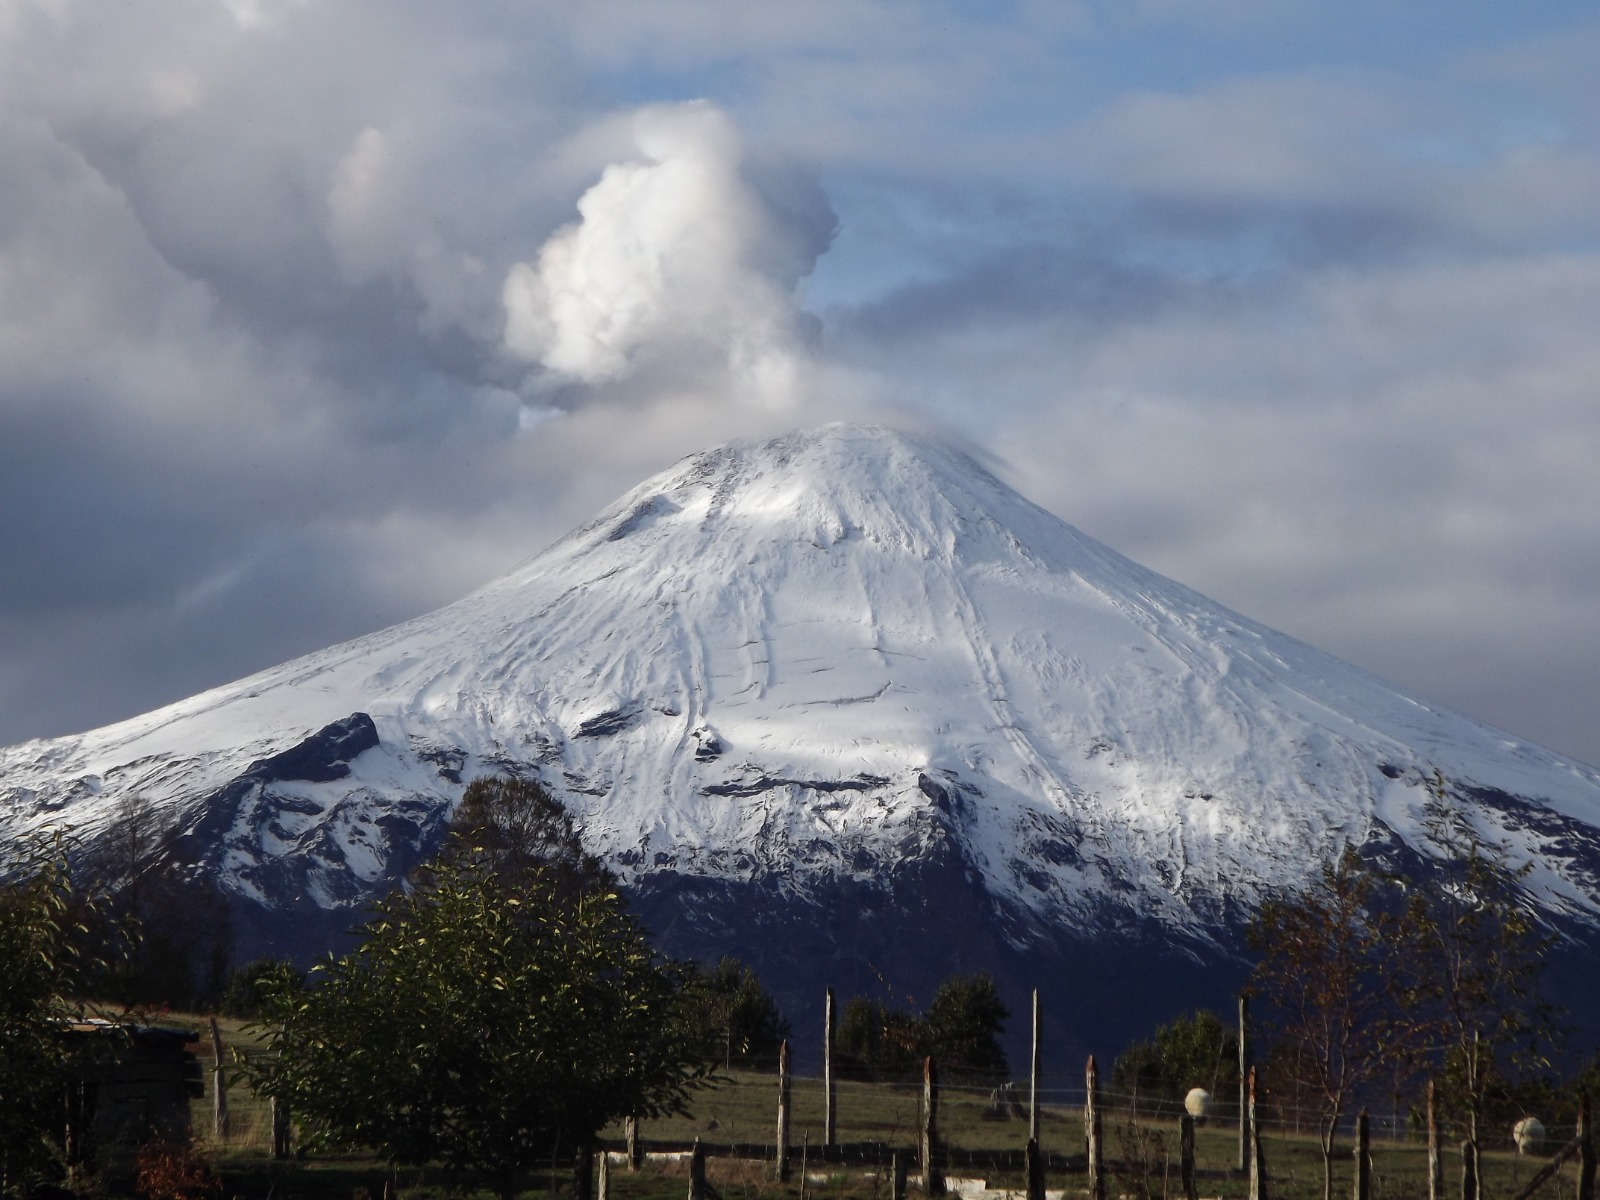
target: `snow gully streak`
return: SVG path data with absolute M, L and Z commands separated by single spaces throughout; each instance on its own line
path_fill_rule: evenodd
M 124 798 L 140 796 L 181 820 L 198 858 L 283 937 L 328 937 L 431 847 L 466 779 L 492 771 L 541 777 L 574 808 L 592 848 L 610 859 L 672 937 L 696 946 L 752 937 L 751 897 L 871 910 L 875 897 L 933 929 L 929 895 L 908 896 L 912 876 L 960 888 L 999 951 L 1122 927 L 1158 931 L 1199 952 L 1224 942 L 1266 893 L 1301 882 L 1346 841 L 1413 868 L 1432 857 L 1420 820 L 1427 776 L 1440 769 L 1482 829 L 1538 863 L 1529 894 L 1545 910 L 1585 924 L 1600 918 L 1600 772 L 1417 698 L 1142 568 L 1027 501 L 964 455 L 937 441 L 884 428 L 837 425 L 709 449 L 644 482 L 582 528 L 479 592 L 441 610 L 99 731 L 0 751 L 0 822 L 7 837 L 44 825 L 102 829 Z M 859 934 L 835 933 L 840 952 L 866 956 Z

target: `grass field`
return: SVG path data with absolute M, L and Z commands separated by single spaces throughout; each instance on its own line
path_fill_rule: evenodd
M 387 1186 L 397 1196 L 425 1200 L 449 1194 L 442 1172 L 405 1170 L 393 1176 L 379 1160 L 368 1154 L 319 1155 L 288 1163 L 270 1163 L 267 1107 L 236 1079 L 228 1087 L 231 1133 L 221 1145 L 211 1139 L 211 1062 L 209 1041 L 201 1038 L 207 1096 L 194 1102 L 194 1129 L 223 1177 L 225 1196 L 264 1200 L 352 1197 L 361 1187 L 380 1200 Z M 776 1182 L 769 1148 L 775 1136 L 777 1087 L 774 1076 L 733 1070 L 694 1097 L 691 1114 L 643 1124 L 640 1135 L 648 1150 L 683 1149 L 699 1137 L 709 1146 L 753 1145 L 764 1148 L 743 1159 L 712 1157 L 707 1176 L 723 1200 L 803 1200 L 799 1170 L 787 1185 Z M 1179 1197 L 1177 1124 L 1108 1106 L 1103 1118 L 1109 1196 L 1139 1200 Z M 867 1162 L 820 1162 L 813 1148 L 821 1142 L 824 1100 L 820 1079 L 793 1080 L 791 1132 L 795 1166 L 806 1153 L 804 1200 L 881 1200 L 889 1195 L 888 1175 Z M 914 1147 L 920 1112 L 920 1086 L 840 1082 L 837 1141 Z M 1021 1150 L 1028 1136 L 1026 1119 L 987 1120 L 988 1090 L 947 1087 L 941 1090 L 939 1134 L 952 1151 Z M 1320 1200 L 1322 1160 L 1314 1137 L 1272 1128 L 1262 1136 L 1271 1200 Z M 1422 1200 L 1426 1195 L 1426 1154 L 1418 1143 L 1377 1138 L 1372 1145 L 1374 1200 Z M 1197 1162 L 1201 1197 L 1243 1200 L 1247 1182 L 1234 1171 L 1238 1135 L 1231 1123 L 1197 1130 Z M 687 1164 L 680 1159 L 652 1157 L 638 1173 L 615 1164 L 611 1174 L 611 1200 L 682 1200 L 687 1191 Z M 1084 1147 L 1081 1101 L 1043 1108 L 1040 1143 L 1053 1155 L 1081 1159 Z M 1511 1200 L 1546 1160 L 1493 1150 L 1484 1153 L 1486 1197 Z M 1048 1173 L 1047 1188 L 1069 1200 L 1088 1194 L 1082 1168 Z M 949 1175 L 986 1179 L 991 1187 L 1021 1187 L 1019 1172 L 952 1165 Z M 1539 1200 L 1573 1200 L 1577 1170 L 1569 1163 L 1539 1194 Z M 1353 1179 L 1350 1143 L 1346 1138 L 1336 1162 L 1335 1195 L 1349 1197 Z M 572 1190 L 569 1170 L 530 1183 L 530 1194 L 563 1195 Z M 224 1022 L 224 1040 L 249 1052 L 252 1039 L 234 1022 Z M 1459 1194 L 1459 1157 L 1446 1158 L 1446 1195 Z M 615 1151 L 622 1147 L 621 1126 L 604 1131 L 604 1142 Z

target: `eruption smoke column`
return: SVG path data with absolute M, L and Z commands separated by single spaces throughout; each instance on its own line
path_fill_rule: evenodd
M 592 385 L 622 380 L 652 362 L 707 363 L 730 370 L 739 382 L 778 403 L 791 396 L 804 356 L 803 321 L 793 291 L 824 246 L 807 246 L 741 172 L 742 151 L 737 130 L 720 109 L 701 101 L 640 109 L 631 122 L 638 159 L 611 164 L 578 202 L 580 220 L 557 231 L 542 247 L 536 263 L 518 263 L 510 270 L 503 289 L 507 348 L 555 373 Z

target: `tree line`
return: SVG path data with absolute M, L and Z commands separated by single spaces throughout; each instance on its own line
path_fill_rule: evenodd
M 1247 934 L 1257 959 L 1246 986 L 1262 1026 L 1260 1070 L 1268 1103 L 1312 1115 L 1322 1150 L 1324 1200 L 1331 1198 L 1337 1133 L 1359 1106 L 1395 1098 L 1425 1075 L 1435 1081 L 1441 1116 L 1456 1128 L 1475 1164 L 1491 1128 L 1505 1136 L 1515 1120 L 1533 1111 L 1574 1117 L 1577 1091 L 1600 1084 L 1600 1057 L 1592 1058 L 1559 1097 L 1551 1054 L 1562 1038 L 1560 1015 L 1542 995 L 1540 970 L 1557 936 L 1540 925 L 1522 887 L 1533 865 L 1514 862 L 1505 846 L 1483 836 L 1437 774 L 1430 783 L 1422 831 L 1441 854 L 1431 878 L 1408 880 L 1366 861 L 1350 846 L 1308 886 L 1265 902 Z M 1237 1095 L 1240 1058 L 1236 1026 L 1205 1010 L 1178 1018 L 1118 1056 L 1112 1078 L 1123 1091 L 1178 1102 L 1195 1085 L 1218 1095 Z
M 855 996 L 845 1004 L 839 1023 L 836 1046 L 836 1067 L 841 1077 L 873 1080 L 919 1078 L 925 1058 L 934 1056 L 946 1080 L 973 1079 L 1000 1082 L 1009 1072 L 999 1037 L 1009 1013 L 992 978 L 985 972 L 953 975 L 940 985 L 926 1009 L 919 1013 L 891 998 Z
M 61 840 L 26 849 L 0 885 L 0 969 L 9 981 L 0 1015 L 0 1191 L 54 1170 L 45 1095 L 64 1069 L 51 1032 L 89 1012 L 82 996 L 127 1006 L 157 1002 L 251 1016 L 273 1051 L 250 1066 L 253 1085 L 293 1110 L 309 1144 L 369 1146 L 396 1166 L 438 1161 L 453 1171 L 487 1174 L 502 1195 L 513 1195 L 535 1166 L 583 1148 L 612 1119 L 676 1112 L 717 1067 L 773 1062 L 790 1025 L 753 971 L 732 958 L 702 966 L 662 959 L 628 912 L 614 874 L 586 850 L 567 810 L 537 782 L 482 778 L 467 787 L 438 854 L 374 909 L 355 949 L 306 971 L 272 960 L 228 970 L 229 930 L 212 884 L 193 868 L 181 833 L 143 806 L 129 805 L 91 850 L 74 856 Z M 1536 923 L 1521 891 L 1528 870 L 1480 833 L 1436 777 L 1424 825 L 1444 864 L 1423 884 L 1384 873 L 1349 848 L 1307 887 L 1266 902 L 1249 932 L 1257 961 L 1248 983 L 1263 1030 L 1259 1057 L 1267 1102 L 1317 1114 L 1328 1194 L 1336 1133 L 1355 1107 L 1426 1073 L 1437 1079 L 1444 1110 L 1473 1146 L 1539 1093 L 1559 1027 L 1537 984 L 1551 937 Z M 905 1078 L 932 1054 L 948 1078 L 1004 1078 L 1007 1067 L 998 1037 L 1008 1013 L 991 978 L 983 974 L 948 978 L 923 1010 L 892 992 L 848 1000 L 838 1029 L 836 1065 L 847 1078 Z M 1121 1091 L 1176 1101 L 1193 1085 L 1224 1096 L 1238 1088 L 1239 1051 L 1233 1024 L 1205 1011 L 1179 1017 L 1118 1056 L 1112 1078 Z
M 616 1119 L 676 1113 L 717 1068 L 774 1060 L 790 1025 L 752 970 L 731 957 L 709 965 L 669 961 L 655 952 L 625 904 L 615 875 L 586 849 L 561 802 L 531 780 L 479 779 L 468 786 L 437 856 L 411 873 L 404 888 L 374 906 L 354 950 L 302 970 L 287 961 L 264 960 L 226 971 L 227 924 L 192 920 L 198 892 L 212 886 L 187 871 L 181 838 L 146 809 L 131 808 L 93 853 L 74 855 L 60 838 L 34 847 L 12 863 L 0 891 L 0 971 L 11 980 L 0 1015 L 0 1194 L 17 1195 L 61 1173 L 64 1148 L 56 1101 L 71 1070 L 60 1030 L 94 1011 L 118 1021 L 140 1003 L 174 1003 L 249 1017 L 266 1040 L 267 1052 L 242 1065 L 255 1089 L 293 1112 L 305 1146 L 366 1146 L 397 1167 L 438 1163 L 454 1176 L 485 1177 L 500 1196 L 515 1196 L 535 1168 L 588 1149 L 600 1129 Z M 986 975 L 947 982 L 926 1014 L 914 1018 L 859 1002 L 849 1011 L 862 1070 L 888 1069 L 879 1017 L 910 1030 L 908 1046 L 992 1066 L 1004 1012 Z

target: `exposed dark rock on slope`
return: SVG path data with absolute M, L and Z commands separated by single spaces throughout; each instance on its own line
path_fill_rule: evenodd
M 683 953 L 739 952 L 773 978 L 793 1006 L 822 987 L 868 988 L 877 972 L 918 997 L 949 970 L 989 966 L 1014 988 L 1045 983 L 1058 1027 L 1099 1045 L 1184 1003 L 1221 998 L 1236 978 L 1237 930 L 1265 893 L 1300 882 L 1348 841 L 1410 873 L 1426 872 L 1436 853 L 1421 824 L 1428 777 L 1439 769 L 1481 830 L 1537 862 L 1529 898 L 1566 929 L 1592 929 L 1600 912 L 1600 773 L 1419 699 L 1143 569 L 1029 503 L 964 456 L 934 441 L 878 428 L 835 426 L 706 451 L 645 482 L 585 526 L 500 580 L 448 608 L 99 731 L 0 751 L 0 822 L 9 834 L 51 823 L 103 828 L 124 798 L 140 795 L 181 819 L 197 856 L 239 900 L 241 923 L 256 944 L 310 950 L 330 940 L 433 845 L 466 780 L 491 771 L 539 777 L 569 802 L 593 846 L 617 866 L 664 945 Z

